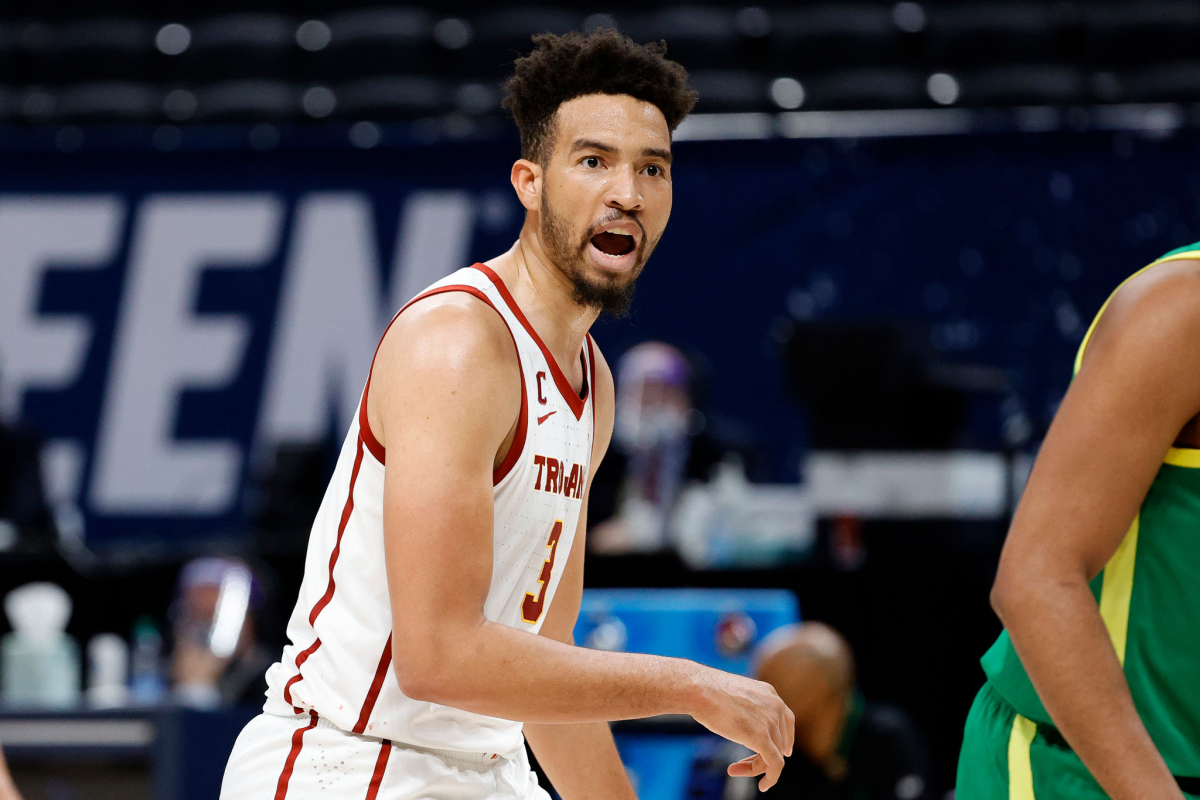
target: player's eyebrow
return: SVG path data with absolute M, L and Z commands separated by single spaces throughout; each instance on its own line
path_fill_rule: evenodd
M 571 152 L 573 153 L 577 151 L 589 149 L 607 153 L 617 153 L 619 149 L 614 146 L 597 140 L 585 139 L 578 139 L 573 142 Z
M 606 153 L 615 154 L 619 152 L 618 147 L 596 140 L 582 138 L 573 141 L 571 153 L 581 150 L 594 150 Z M 669 164 L 673 163 L 673 155 L 669 149 L 661 148 L 643 148 L 642 157 L 658 158 Z
M 643 157 L 649 157 L 658 158 L 670 165 L 673 161 L 673 155 L 670 150 L 661 148 L 645 148 L 642 152 Z

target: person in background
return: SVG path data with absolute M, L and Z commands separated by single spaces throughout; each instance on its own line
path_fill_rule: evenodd
M 192 560 L 185 565 L 178 578 L 177 597 L 170 610 L 175 644 L 172 656 L 173 694 L 176 702 L 193 708 L 206 709 L 260 702 L 266 687 L 264 675 L 274 658 L 257 640 L 255 612 L 262 600 L 261 587 L 245 562 L 229 558 L 205 557 Z M 245 601 L 239 605 L 232 599 L 225 626 L 231 633 L 227 652 L 214 639 L 224 587 L 226 598 L 236 598 L 238 580 L 243 582 Z
M 53 529 L 50 513 L 44 495 L 41 470 L 41 442 L 32 434 L 0 421 L 0 550 L 15 547 L 21 537 L 32 541 L 49 534 Z
M 2 750 L 0 750 L 0 800 L 22 800 L 22 796 L 14 783 L 10 773 Z
M 617 390 L 613 446 L 596 474 L 589 505 L 589 518 L 594 520 L 589 545 L 594 551 L 604 553 L 657 551 L 667 545 L 667 526 L 680 491 L 687 480 L 707 481 L 716 465 L 732 455 L 750 467 L 757 457 L 750 433 L 733 421 L 709 419 L 696 408 L 696 370 L 683 352 L 663 342 L 647 341 L 630 348 L 618 361 L 615 373 Z
M 802 798 L 816 800 L 921 800 L 932 796 L 930 761 L 924 741 L 909 716 L 899 708 L 865 699 L 856 687 L 855 659 L 846 640 L 833 628 L 817 621 L 783 627 L 766 638 L 756 654 L 756 677 L 771 684 L 795 715 L 795 746 L 798 757 L 789 760 L 778 783 L 766 793 L 769 798 Z

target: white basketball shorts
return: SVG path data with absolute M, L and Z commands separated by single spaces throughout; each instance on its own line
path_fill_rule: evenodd
M 549 795 L 538 785 L 536 775 L 531 771 L 524 750 L 510 759 L 488 754 L 421 748 L 345 732 L 315 714 L 286 717 L 264 713 L 250 721 L 238 737 L 226 767 L 220 800 L 549 800 Z

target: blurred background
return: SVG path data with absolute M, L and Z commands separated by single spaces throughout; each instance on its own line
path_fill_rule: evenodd
M 302 572 L 307 535 L 386 319 L 429 282 L 509 248 L 523 219 L 506 177 L 519 148 L 515 128 L 499 108 L 502 81 L 535 32 L 614 27 L 641 41 L 665 39 L 701 94 L 697 111 L 676 133 L 674 219 L 641 281 L 631 317 L 600 322 L 594 332 L 618 378 L 615 444 L 593 487 L 588 592 L 577 638 L 590 646 L 677 654 L 760 675 L 786 635 L 828 656 L 843 762 L 814 751 L 808 797 L 849 797 L 855 776 L 885 775 L 884 750 L 907 766 L 860 797 L 944 798 L 952 789 L 963 720 L 983 677 L 976 661 L 1000 629 L 986 599 L 1008 518 L 1070 374 L 1072 357 L 1093 314 L 1120 279 L 1164 252 L 1200 237 L 1200 2 L 868 2 L 504 7 L 472 2 L 385 6 L 373 2 L 21 0 L 0 6 L 0 587 L 8 632 L 0 643 L 0 740 L 25 798 L 215 798 L 225 757 L 240 726 L 261 706 L 262 672 L 278 656 Z M 682 721 L 662 720 L 616 728 L 643 798 L 749 797 L 719 777 L 727 753 Z M 797 676 L 817 662 L 801 657 L 774 670 Z

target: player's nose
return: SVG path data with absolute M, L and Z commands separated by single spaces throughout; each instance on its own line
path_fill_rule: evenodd
M 644 202 L 638 187 L 634 170 L 632 165 L 627 165 L 619 169 L 615 170 L 615 174 L 609 183 L 604 198 L 606 205 L 628 211 L 640 210 Z

